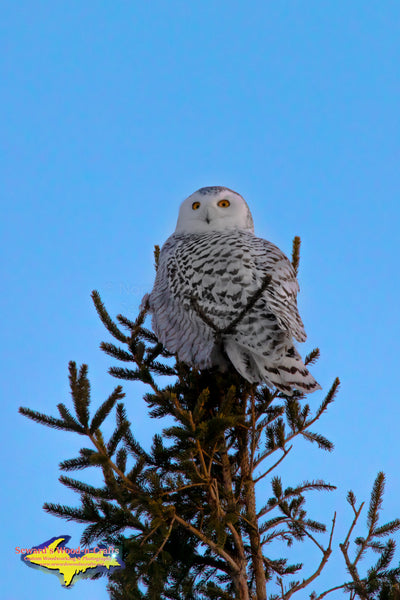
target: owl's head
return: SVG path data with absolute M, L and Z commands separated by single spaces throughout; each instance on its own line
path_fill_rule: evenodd
M 237 193 L 225 187 L 214 186 L 212 187 L 205 187 L 198 190 L 190 196 L 181 204 L 175 233 L 204 233 L 212 231 L 221 231 L 229 229 L 238 229 L 254 232 L 254 226 L 252 216 L 247 204 L 243 198 Z

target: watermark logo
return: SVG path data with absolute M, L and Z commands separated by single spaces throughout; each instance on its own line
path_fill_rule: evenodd
M 113 546 L 100 545 L 92 548 L 70 548 L 66 546 L 72 536 L 66 535 L 52 538 L 36 547 L 28 548 L 22 548 L 17 546 L 14 553 L 19 554 L 24 564 L 48 573 L 53 573 L 57 575 L 62 586 L 68 588 L 75 584 L 79 579 L 92 577 L 110 570 L 124 567 L 120 549 Z

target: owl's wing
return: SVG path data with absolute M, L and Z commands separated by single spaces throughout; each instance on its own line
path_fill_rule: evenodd
M 276 246 L 266 240 L 259 238 L 254 238 L 252 245 L 252 254 L 257 271 L 263 275 L 270 274 L 272 278 L 263 295 L 268 305 L 268 307 L 275 316 L 281 327 L 296 338 L 300 342 L 304 342 L 307 336 L 305 332 L 303 323 L 299 314 L 297 304 L 297 294 L 299 290 L 299 286 L 294 269 L 291 263 L 284 253 Z
M 207 368 L 211 366 L 211 357 L 214 344 L 214 338 L 213 333 L 190 307 L 190 301 L 188 297 L 187 282 L 180 271 L 176 258 L 176 253 L 180 244 L 171 237 L 162 248 L 155 283 L 152 291 L 148 298 L 149 305 L 152 316 L 152 326 L 158 338 L 170 352 L 178 354 L 180 360 L 189 364 L 195 364 L 202 368 Z

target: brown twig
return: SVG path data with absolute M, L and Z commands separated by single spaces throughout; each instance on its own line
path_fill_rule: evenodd
M 175 520 L 194 535 L 201 541 L 222 558 L 228 563 L 232 571 L 237 574 L 240 570 L 238 566 L 234 560 L 226 551 L 221 548 L 212 540 L 191 524 L 182 518 L 175 514 Z
M 97 441 L 95 437 L 92 434 L 88 433 L 87 434 L 89 438 L 99 453 L 106 458 L 109 465 L 114 472 L 118 474 L 118 475 L 128 488 L 131 491 L 137 493 L 138 489 L 126 476 L 117 466 L 111 459 L 107 453 L 105 447 Z
M 190 301 L 193 307 L 203 321 L 219 336 L 233 333 L 235 328 L 245 315 L 250 311 L 266 289 L 272 280 L 272 276 L 270 274 L 266 274 L 259 289 L 254 293 L 245 306 L 231 323 L 223 328 L 219 328 L 205 313 L 199 305 L 197 301 L 194 297 L 190 297 Z
M 360 506 L 358 510 L 352 505 L 353 510 L 355 514 L 353 521 L 345 539 L 344 543 L 338 544 L 341 550 L 348 570 L 353 579 L 353 581 L 359 584 L 362 583 L 358 573 L 356 565 L 361 556 L 362 552 L 367 544 L 370 537 L 371 531 L 355 558 L 353 562 L 351 562 L 348 554 L 348 550 L 350 537 L 355 526 L 357 522 L 361 512 L 364 505 L 364 501 Z M 363 597 L 360 592 L 360 597 Z
M 319 576 L 326 564 L 332 552 L 332 544 L 333 534 L 335 526 L 336 520 L 336 513 L 335 511 L 332 521 L 331 533 L 330 534 L 329 543 L 326 549 L 324 549 L 317 543 L 323 554 L 321 561 L 318 567 L 315 572 L 302 582 L 296 585 L 287 592 L 282 598 L 282 600 L 288 600 L 295 593 L 301 589 L 303 589 Z
M 342 584 L 342 585 L 331 588 L 322 593 L 317 597 L 316 596 L 315 600 L 320 600 L 330 593 L 337 590 L 342 589 L 346 587 L 346 584 Z
M 284 459 L 294 446 L 292 444 L 287 450 L 283 448 L 283 455 L 265 472 L 254 480 L 254 483 L 257 483 L 267 475 L 279 465 Z
M 163 549 L 170 536 L 175 519 L 175 517 L 173 517 L 169 529 L 165 538 L 159 549 L 158 549 L 156 553 L 152 558 L 149 563 L 149 565 L 152 564 Z
M 162 492 L 161 495 L 168 495 L 180 492 L 186 489 L 196 487 L 202 486 L 203 487 L 207 485 L 207 481 L 203 483 L 193 483 L 185 485 L 179 488 Z

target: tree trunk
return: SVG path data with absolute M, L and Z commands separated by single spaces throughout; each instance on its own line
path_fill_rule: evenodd
M 242 439 L 243 445 L 241 449 L 242 455 L 241 470 L 244 483 L 244 497 L 247 513 L 247 518 L 250 524 L 248 529 L 252 559 L 252 566 L 254 571 L 256 586 L 256 596 L 257 600 L 267 600 L 265 571 L 256 510 L 255 491 L 255 485 L 252 476 L 250 465 L 250 460 L 248 448 L 248 435 L 244 434 Z
M 246 563 L 244 562 L 241 567 L 240 572 L 233 577 L 233 581 L 238 594 L 237 596 L 238 600 L 250 600 L 247 577 Z
M 253 567 L 255 575 L 256 587 L 256 596 L 257 600 L 266 600 L 267 597 L 265 571 L 262 550 L 257 518 L 256 513 L 254 482 L 250 476 L 245 483 L 245 499 L 248 519 L 253 526 L 249 528 L 249 533 Z

